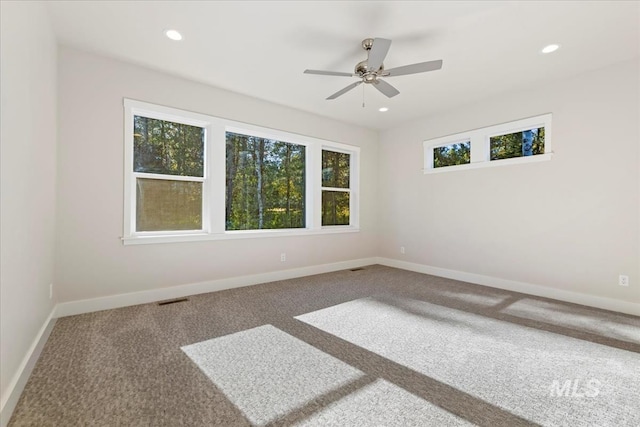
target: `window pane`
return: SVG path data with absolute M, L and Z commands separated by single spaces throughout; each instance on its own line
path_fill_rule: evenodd
M 134 172 L 203 177 L 204 165 L 204 142 L 205 128 L 138 116 L 134 116 Z
M 323 150 L 322 153 L 322 187 L 349 188 L 350 158 L 350 154 Z
M 495 160 L 534 155 L 544 154 L 545 127 L 541 127 L 532 129 L 494 137 L 490 137 L 490 160 Z
M 226 230 L 242 230 L 300 228 L 305 228 L 305 146 L 246 135 L 226 132 Z
M 166 180 L 147 179 L 137 178 L 137 194 L 136 231 L 202 230 L 202 182 L 197 182 Z
M 350 217 L 349 206 L 350 194 L 349 192 L 327 191 L 322 191 L 322 226 L 335 225 L 350 225 Z
M 433 167 L 436 168 L 470 163 L 470 141 L 454 144 L 434 148 L 433 151 L 434 160 Z

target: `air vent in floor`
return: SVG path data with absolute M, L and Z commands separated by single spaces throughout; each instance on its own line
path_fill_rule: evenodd
M 169 300 L 156 303 L 160 306 L 178 303 L 188 301 L 188 298 L 178 298 L 180 299 Z

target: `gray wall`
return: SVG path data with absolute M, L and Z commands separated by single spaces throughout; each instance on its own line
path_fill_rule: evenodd
M 53 280 L 56 158 L 56 44 L 44 6 L 40 3 L 2 1 L 0 5 L 1 25 L 1 122 L 0 233 L 1 237 L 0 264 L 0 385 L 2 406 L 8 397 L 9 388 L 26 354 L 52 310 L 54 301 L 49 299 L 49 285 Z
M 67 48 L 61 48 L 59 59 L 59 170 L 56 263 L 56 278 L 62 302 L 148 290 L 171 286 L 331 263 L 374 256 L 377 242 L 376 201 L 377 167 L 377 133 L 372 131 L 171 76 L 133 65 Z M 123 101 L 124 97 L 226 118 L 361 147 L 360 196 L 360 220 L 361 232 L 357 233 L 124 246 L 120 240 L 123 230 Z M 280 262 L 280 252 L 287 252 L 287 263 Z
M 581 75 L 570 79 L 532 87 L 526 90 L 498 95 L 484 102 L 408 123 L 380 134 L 379 163 L 380 255 L 419 264 L 633 302 L 640 302 L 639 205 L 639 167 L 640 69 L 638 60 Z M 553 112 L 553 157 L 552 161 L 426 175 L 422 173 L 422 140 L 541 114 Z M 621 272 L 630 275 L 631 287 L 618 287 L 618 276 Z M 406 247 L 406 255 L 400 255 L 399 246 Z

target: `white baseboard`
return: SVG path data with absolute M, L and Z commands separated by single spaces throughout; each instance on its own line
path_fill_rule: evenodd
M 625 313 L 640 316 L 640 304 L 533 284 L 447 269 L 382 257 L 360 259 L 245 276 L 241 276 L 150 290 L 61 303 L 56 306 L 54 317 L 61 317 L 147 303 L 205 293 L 312 275 L 377 264 L 453 279 L 476 284 L 543 297 Z
M 559 289 L 528 283 L 447 269 L 382 257 L 376 258 L 378 264 L 421 273 L 477 284 L 500 289 L 528 294 L 598 308 L 634 315 L 640 316 L 640 304 L 609 298 Z
M 54 307 L 42 326 L 15 374 L 8 387 L 5 395 L 0 403 L 0 426 L 5 427 L 7 426 L 20 397 L 47 340 L 51 332 L 56 321 L 55 317 L 56 307 Z
M 57 305 L 55 316 L 61 317 L 148 303 L 199 294 L 289 279 L 371 265 L 376 263 L 376 258 L 365 258 L 340 262 L 258 274 L 228 278 L 143 291 L 61 303 Z

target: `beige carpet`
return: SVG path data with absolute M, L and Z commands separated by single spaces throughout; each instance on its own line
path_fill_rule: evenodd
M 374 297 L 352 301 L 296 317 L 304 322 L 471 395 L 520 417 L 542 425 L 601 426 L 606 425 L 617 426 L 634 421 L 640 424 L 640 415 L 630 416 L 635 411 L 640 411 L 640 357 L 635 353 L 483 316 L 418 300 L 394 297 Z
M 640 426 L 640 393 L 638 370 L 640 363 L 640 318 L 379 266 L 371 266 L 359 271 L 345 271 L 190 297 L 189 301 L 167 305 L 149 304 L 59 319 L 10 421 L 11 426 L 152 426 L 337 425 L 344 426 L 473 425 L 494 426 L 541 425 L 587 425 Z

